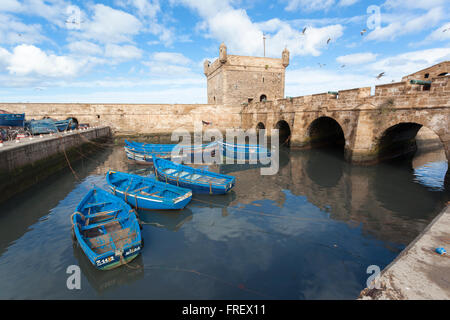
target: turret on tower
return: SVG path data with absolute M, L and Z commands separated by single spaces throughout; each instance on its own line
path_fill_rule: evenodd
M 226 63 L 227 59 L 227 48 L 225 44 L 223 42 L 220 46 L 219 51 L 219 61 L 222 63 Z

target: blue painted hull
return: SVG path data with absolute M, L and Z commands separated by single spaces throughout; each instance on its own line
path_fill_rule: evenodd
M 0 127 L 23 127 L 25 122 L 25 114 L 11 114 L 7 113 L 5 114 L 0 114 Z
M 224 194 L 230 191 L 235 186 L 235 177 L 211 172 L 173 163 L 173 162 L 155 157 L 154 163 L 155 175 L 160 181 L 192 190 L 195 193 Z M 170 170 L 174 170 L 179 173 L 180 177 L 168 172 L 170 172 Z
M 137 213 L 133 210 L 124 202 L 103 190 L 95 188 L 89 191 L 77 207 L 75 213 L 71 215 L 72 229 L 76 240 L 92 264 L 99 270 L 109 270 L 127 263 L 136 257 L 140 252 L 142 248 L 142 243 L 139 223 L 137 217 Z
M 53 133 L 57 133 L 58 132 L 58 128 L 56 126 L 54 121 L 50 119 L 44 119 L 40 120 L 35 120 L 27 121 L 25 124 L 26 128 L 34 135 L 43 134 Z
M 132 174 L 111 171 L 107 173 L 106 179 L 112 193 L 119 198 L 123 200 L 136 209 L 153 210 L 177 210 L 182 209 L 192 200 L 192 191 L 184 188 L 167 185 L 152 178 L 144 177 Z
M 234 145 L 223 143 L 219 143 L 220 147 L 221 145 L 222 155 L 226 158 L 230 158 L 235 160 L 248 162 L 253 161 L 251 162 L 256 162 L 261 159 L 270 158 L 271 154 L 269 150 L 261 146 L 253 145 L 237 145 L 239 144 Z

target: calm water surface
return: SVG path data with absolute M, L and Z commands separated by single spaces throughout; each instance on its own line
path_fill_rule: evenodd
M 70 170 L 66 170 L 22 193 L 0 206 L 0 299 L 295 299 L 355 299 L 366 284 L 368 266 L 377 265 L 382 269 L 392 261 L 405 246 L 417 236 L 445 205 L 449 193 L 443 186 L 448 164 L 440 152 L 417 155 L 412 161 L 401 161 L 369 167 L 350 166 L 339 154 L 324 150 L 296 151 L 283 150 L 279 175 L 262 177 L 258 168 L 246 165 L 211 166 L 210 170 L 236 175 L 237 183 L 233 191 L 225 196 L 194 196 L 193 200 L 183 211 L 174 213 L 154 212 L 139 212 L 144 224 L 142 232 L 145 244 L 141 255 L 130 264 L 111 271 L 97 271 L 72 241 L 69 218 L 80 200 L 93 185 L 105 187 L 105 174 L 109 169 L 151 175 L 153 169 L 127 163 L 122 147 L 115 147 L 87 157 L 73 166 L 81 181 L 76 180 Z M 82 273 L 80 290 L 68 290 L 66 268 L 71 265 L 79 265 Z

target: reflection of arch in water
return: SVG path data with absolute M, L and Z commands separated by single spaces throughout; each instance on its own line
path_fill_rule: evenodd
M 391 161 L 388 163 L 381 163 L 373 167 L 367 168 L 367 170 L 373 170 L 370 188 L 373 192 L 377 201 L 384 208 L 393 212 L 398 216 L 406 217 L 407 219 L 416 218 L 424 219 L 424 213 L 429 213 L 430 220 L 436 212 L 440 210 L 444 203 L 445 192 L 441 191 L 431 191 L 429 187 L 414 180 L 414 172 L 411 167 L 409 159 L 400 161 Z
M 73 253 L 83 274 L 88 280 L 91 286 L 96 290 L 98 294 L 102 294 L 122 286 L 136 281 L 144 277 L 144 267 L 142 253 L 138 255 L 135 259 L 126 265 L 123 265 L 114 269 L 106 271 L 96 269 L 92 264 L 83 251 L 75 241 L 73 241 Z
M 343 170 L 345 162 L 340 153 L 333 150 L 310 150 L 308 153 L 308 158 L 306 164 L 306 172 L 308 176 L 313 182 L 321 187 L 329 188 L 334 187 L 338 184 L 343 174 Z
M 315 148 L 320 147 L 336 146 L 343 150 L 345 145 L 345 137 L 341 125 L 334 119 L 330 117 L 323 116 L 316 119 L 308 126 L 307 132 L 309 139 L 311 147 Z
M 288 147 L 290 146 L 291 130 L 289 125 L 285 120 L 281 120 L 276 123 L 275 128 L 279 130 L 279 142 L 280 146 L 284 146 Z
M 141 221 L 144 225 L 149 225 L 153 226 L 167 229 L 171 231 L 177 231 L 186 223 L 192 220 L 193 214 L 191 210 L 187 207 L 175 213 L 171 211 L 154 210 L 150 211 L 140 210 L 138 211 L 139 217 Z

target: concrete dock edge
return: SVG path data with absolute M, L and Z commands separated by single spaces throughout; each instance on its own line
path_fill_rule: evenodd
M 383 270 L 374 288 L 365 288 L 357 299 L 364 300 L 450 300 L 450 206 L 448 203 L 440 214 L 433 220 L 421 234 L 402 251 L 396 259 Z M 444 247 L 448 254 L 440 255 L 434 251 L 439 247 Z

